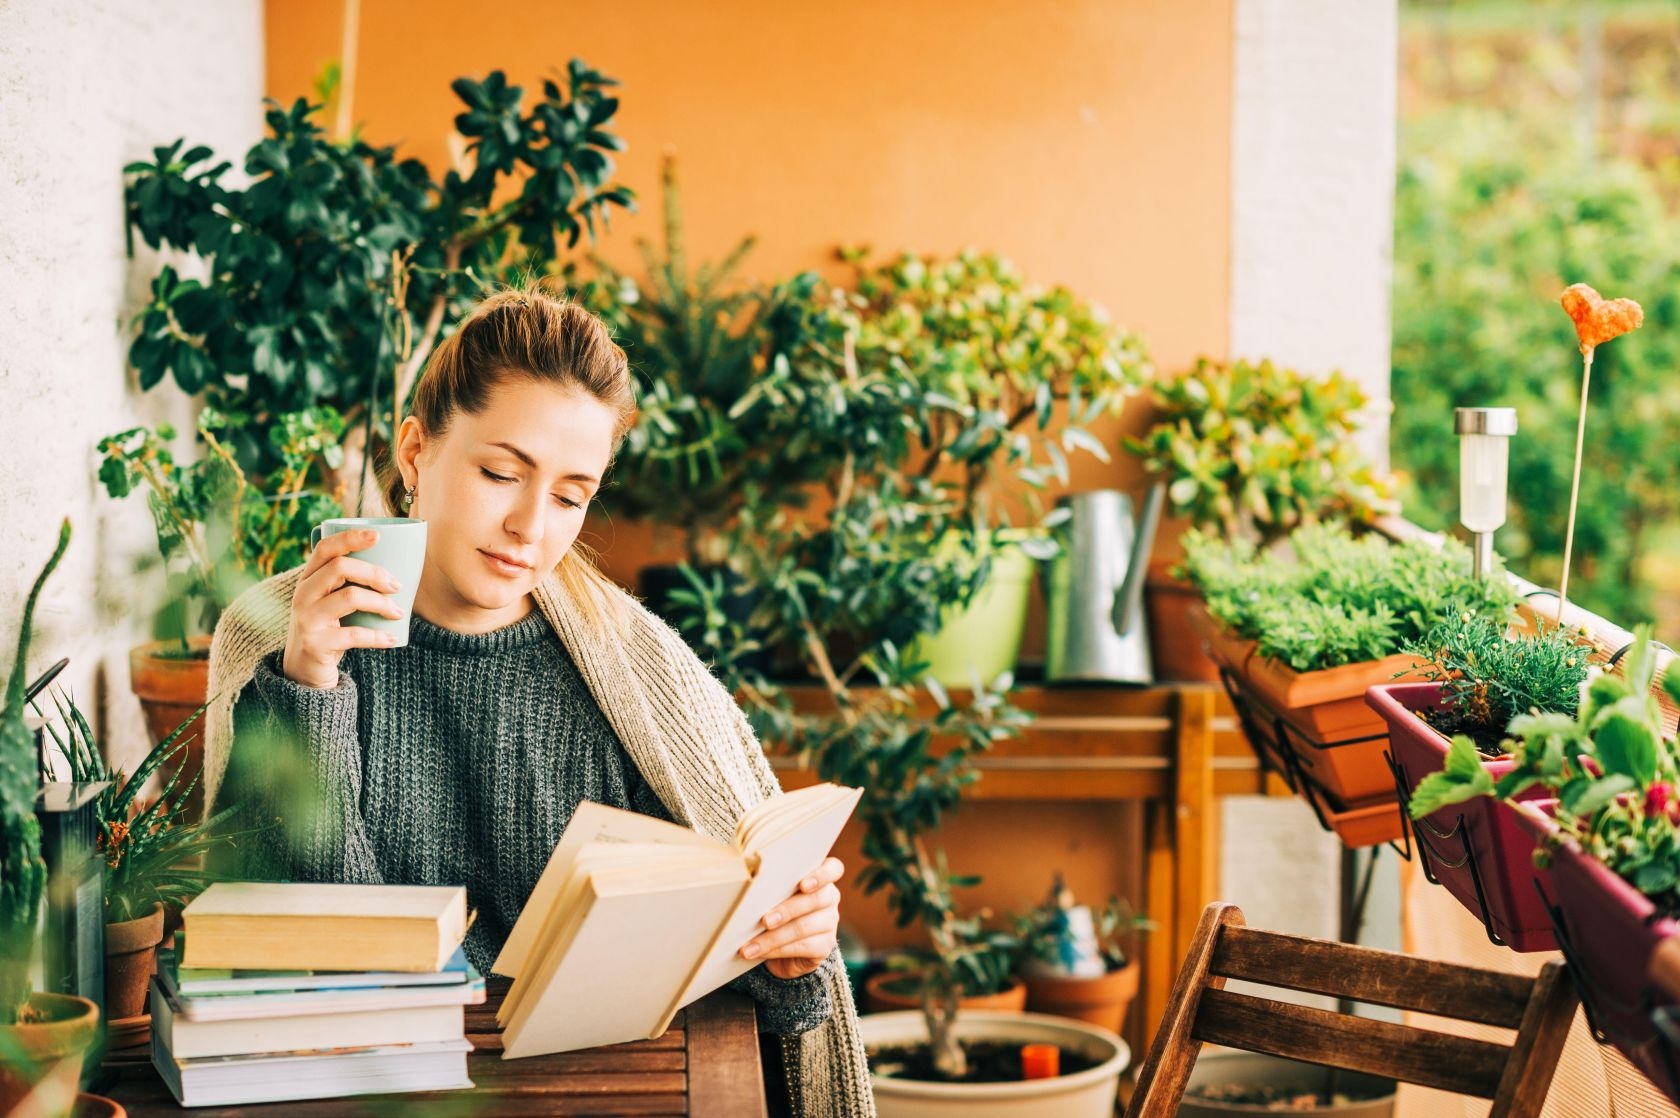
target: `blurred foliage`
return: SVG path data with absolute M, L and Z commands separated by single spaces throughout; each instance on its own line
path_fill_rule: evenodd
M 1457 440 L 1449 433 L 1455 406 L 1512 406 L 1521 426 L 1511 446 L 1510 520 L 1495 542 L 1513 569 L 1542 585 L 1555 585 L 1561 566 L 1582 369 L 1572 329 L 1556 300 L 1571 282 L 1589 282 L 1610 298 L 1635 298 L 1646 308 L 1646 328 L 1596 352 L 1591 389 L 1570 596 L 1581 604 L 1625 625 L 1656 612 L 1653 552 L 1680 522 L 1680 458 L 1667 449 L 1680 409 L 1671 381 L 1680 361 L 1680 220 L 1674 209 L 1680 194 L 1680 90 L 1673 59 L 1680 56 L 1680 11 L 1671 6 L 1514 4 L 1409 5 L 1403 36 L 1402 126 L 1395 229 L 1392 464 L 1405 482 L 1405 513 L 1428 528 L 1452 528 L 1457 522 Z

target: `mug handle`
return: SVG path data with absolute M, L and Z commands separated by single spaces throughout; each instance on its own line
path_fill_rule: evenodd
M 316 525 L 311 529 L 310 540 L 310 551 L 312 552 L 319 544 L 323 536 L 321 525 Z

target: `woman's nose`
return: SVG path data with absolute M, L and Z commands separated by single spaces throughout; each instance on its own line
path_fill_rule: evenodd
M 504 522 L 505 529 L 525 543 L 539 543 L 543 536 L 546 510 L 544 493 L 534 492 L 521 495 Z

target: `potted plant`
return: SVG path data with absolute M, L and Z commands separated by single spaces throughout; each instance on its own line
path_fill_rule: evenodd
M 1367 845 L 1400 837 L 1393 776 L 1386 759 L 1387 724 L 1365 704 L 1366 689 L 1418 671 L 1419 659 L 1401 650 L 1451 612 L 1468 609 L 1495 616 L 1510 613 L 1516 597 L 1504 578 L 1473 578 L 1468 551 L 1451 541 L 1438 549 L 1424 540 L 1393 544 L 1376 533 L 1357 537 L 1337 525 L 1304 525 L 1287 538 L 1293 558 L 1258 550 L 1246 540 L 1220 541 L 1194 531 L 1185 536 L 1187 570 L 1206 603 L 1208 632 L 1227 649 L 1239 641 L 1255 642 L 1242 661 L 1227 666 L 1246 732 L 1264 760 L 1284 772 L 1349 846 Z
M 1265 550 L 1303 524 L 1332 520 L 1362 523 L 1394 510 L 1390 483 L 1361 454 L 1355 441 L 1359 415 L 1370 402 L 1357 384 L 1337 372 L 1315 378 L 1265 360 L 1220 362 L 1201 358 L 1187 371 L 1150 383 L 1154 420 L 1142 436 L 1123 440 L 1126 449 L 1142 458 L 1147 469 L 1166 482 L 1171 512 L 1188 520 L 1191 527 L 1227 539 L 1246 539 Z M 1195 590 L 1163 561 L 1152 564 L 1145 592 L 1157 675 L 1164 679 L 1215 680 L 1218 673 L 1191 636 L 1187 612 L 1196 599 Z
M 1674 996 L 1652 983 L 1651 962 L 1659 946 L 1680 929 L 1680 750 L 1666 730 L 1653 688 L 1658 660 L 1648 626 L 1641 627 L 1622 676 L 1592 669 L 1577 714 L 1529 713 L 1512 721 L 1513 765 L 1496 779 L 1479 762 L 1474 742 L 1463 734 L 1453 738 L 1444 769 L 1419 785 L 1426 808 L 1493 795 L 1540 839 L 1545 882 L 1554 910 L 1557 943 L 1568 959 L 1594 1029 L 1608 1037 L 1670 1097 L 1680 1099 L 1680 1082 L 1672 1072 L 1678 1058 L 1653 1023 L 1653 1012 L 1677 1004 Z M 1665 675 L 1662 688 L 1671 700 L 1680 701 L 1680 674 Z M 1533 789 L 1553 797 L 1552 801 L 1518 801 Z
M 46 724 L 58 752 L 65 760 L 67 775 L 59 776 L 53 756 L 43 751 L 41 779 L 107 783 L 96 802 L 97 846 L 104 864 L 105 944 L 105 1010 L 115 1044 L 144 1042 L 149 1015 L 145 1012 L 148 982 L 155 969 L 156 950 L 166 935 L 166 910 L 172 918 L 213 879 L 204 866 L 207 853 L 240 836 L 221 829 L 240 809 L 234 804 L 201 821 L 189 806 L 195 777 L 187 778 L 177 760 L 188 748 L 186 737 L 198 723 L 201 710 L 192 712 L 128 774 L 112 770 L 80 708 L 60 694 L 54 697 L 58 718 Z M 161 782 L 151 798 L 142 798 L 155 776 Z
M 742 415 L 773 401 L 801 431 L 824 465 L 822 492 L 803 510 L 766 500 L 752 487 L 727 535 L 729 550 L 759 601 L 749 621 L 765 640 L 793 648 L 825 694 L 818 707 L 796 707 L 787 690 L 741 662 L 742 627 L 718 607 L 716 587 L 702 582 L 693 590 L 697 635 L 726 684 L 736 690 L 769 748 L 794 754 L 820 778 L 865 788 L 857 813 L 866 861 L 856 880 L 867 893 L 884 889 L 900 926 L 919 925 L 927 938 L 921 950 L 899 955 L 919 1008 L 868 1018 L 878 1101 L 884 1114 L 907 1113 L 932 1093 L 948 1106 L 1020 1093 L 1028 1114 L 1056 1113 L 1049 1100 L 1069 1090 L 1096 1095 L 1096 1114 L 1110 1110 L 1125 1051 L 1120 1041 L 1069 1022 L 1054 1025 L 1072 1063 L 1075 1051 L 1101 1055 L 1092 1070 L 1041 1083 L 975 1084 L 965 1039 L 1007 1032 L 1019 1076 L 1020 1046 L 1046 1034 L 1027 1016 L 958 1012 L 964 997 L 994 993 L 1010 979 L 1014 938 L 961 911 L 957 892 L 976 880 L 952 869 L 934 838 L 978 773 L 973 761 L 995 741 L 1013 734 L 1028 717 L 1008 702 L 1009 673 L 956 697 L 927 675 L 927 664 L 906 651 L 972 598 L 988 573 L 985 557 L 1008 524 L 988 486 L 1003 476 L 1040 486 L 1056 475 L 1046 443 L 1060 444 L 1060 433 L 1028 419 L 1014 427 L 1007 394 L 964 389 L 952 370 L 889 359 L 858 361 L 859 295 L 841 290 L 823 293 L 811 337 L 795 355 L 765 371 L 739 405 Z M 882 1058 L 883 1046 L 911 1042 L 933 1084 L 906 1079 L 913 1061 Z M 1031 393 L 1048 404 L 1054 385 Z
M 1125 948 L 1128 938 L 1153 926 L 1116 895 L 1095 914 L 1089 907 L 1077 904 L 1058 874 L 1047 902 L 1018 916 L 1015 929 L 1023 944 L 1023 961 L 1019 968 L 1026 982 L 1028 1010 L 1077 1019 L 1119 1034 L 1130 1004 L 1138 990 L 1139 965 Z
M 1521 715 L 1540 712 L 1575 717 L 1591 650 L 1572 632 L 1552 626 L 1530 634 L 1512 632 L 1507 620 L 1466 610 L 1451 614 L 1427 634 L 1406 644 L 1405 651 L 1423 660 L 1422 675 L 1432 682 L 1377 685 L 1367 693 L 1367 702 L 1388 724 L 1397 777 L 1406 791 L 1414 838 L 1425 870 L 1483 922 L 1491 937 L 1520 951 L 1555 950 L 1550 919 L 1534 885 L 1533 838 L 1511 815 L 1486 798 L 1463 800 L 1448 808 L 1433 791 L 1452 785 L 1423 784 L 1446 767 L 1451 736 L 1462 734 L 1475 743 L 1476 762 L 1496 781 L 1515 766 L 1506 729 Z M 1526 799 L 1545 795 L 1538 785 L 1521 794 Z
M 64 521 L 54 552 L 32 587 L 25 604 L 14 661 L 9 674 L 4 707 L 0 712 L 0 1112 L 9 1113 L 46 1074 L 64 1075 L 70 1085 L 79 1077 L 83 1055 L 96 1038 L 99 1010 L 88 998 L 31 992 L 29 978 L 47 871 L 41 855 L 41 830 L 34 811 L 37 786 L 34 736 L 25 720 L 26 665 L 35 607 L 43 585 L 62 557 L 70 541 L 70 524 Z
M 343 509 L 365 513 L 378 501 L 371 466 L 384 449 L 419 373 L 440 337 L 495 279 L 549 272 L 578 240 L 634 195 L 608 182 L 620 140 L 610 129 L 618 106 L 610 79 L 573 60 L 563 83 L 547 80 L 533 104 L 498 71 L 451 85 L 464 110 L 454 120 L 464 145 L 456 166 L 437 179 L 424 164 L 355 138 L 330 140 L 319 123 L 322 104 L 268 105 L 267 135 L 244 156 L 245 184 L 223 182 L 231 163 L 181 139 L 126 167 L 125 213 L 129 237 L 203 258 L 208 275 L 200 282 L 165 264 L 151 277 L 150 299 L 137 317 L 128 356 L 145 390 L 171 378 L 189 395 L 203 394 L 210 409 L 198 426 L 203 460 L 178 466 L 168 451 L 172 430 L 135 428 L 102 441 L 102 479 L 114 497 L 144 489 L 157 522 L 161 552 L 174 577 L 163 644 L 137 650 L 132 665 L 156 743 L 204 700 L 203 661 L 216 610 L 236 592 L 238 578 L 256 579 L 300 562 L 310 525 Z

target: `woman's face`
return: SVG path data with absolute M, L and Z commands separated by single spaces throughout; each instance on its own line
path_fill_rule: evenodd
M 552 570 L 573 543 L 610 459 L 616 417 L 612 409 L 582 391 L 513 375 L 497 386 L 481 414 L 457 413 L 441 436 L 429 436 L 414 417 L 406 419 L 399 433 L 397 459 L 405 484 L 416 491 L 408 515 L 428 521 L 427 556 L 413 611 L 433 623 L 458 632 L 486 632 L 518 620 L 531 610 L 529 595 L 538 582 Z

